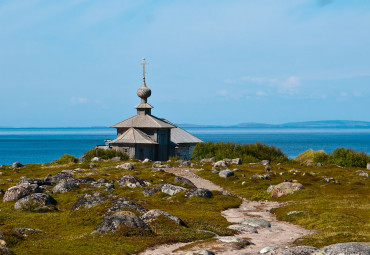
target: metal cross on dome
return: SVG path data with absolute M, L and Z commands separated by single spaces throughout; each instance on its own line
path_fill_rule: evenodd
M 145 58 L 143 58 L 142 63 L 141 61 L 140 65 L 143 65 L 143 78 L 145 81 L 145 65 L 148 65 L 150 63 L 146 62 Z

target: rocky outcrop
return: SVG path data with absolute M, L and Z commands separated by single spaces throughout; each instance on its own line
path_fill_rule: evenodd
M 230 170 L 226 169 L 228 170 L 223 170 L 219 172 L 219 176 L 223 178 L 227 178 L 233 176 L 234 176 L 234 172 Z
M 369 255 L 370 253 L 370 243 L 352 242 L 348 242 L 350 243 L 339 243 L 327 246 L 322 248 L 314 253 L 313 254 L 317 255 L 321 254 L 330 255 L 335 255 L 339 254 L 350 255 L 354 254 L 363 255 Z
M 212 198 L 213 196 L 212 192 L 210 190 L 201 188 L 197 188 L 193 189 L 186 191 L 185 197 L 188 198 L 195 196 L 198 197 Z
M 15 204 L 14 208 L 17 209 L 21 209 L 33 211 L 48 211 L 55 210 L 55 206 L 57 202 L 54 198 L 47 194 L 39 193 L 34 193 L 30 195 L 29 195 L 18 200 Z
M 17 185 L 24 184 L 35 184 L 39 186 L 46 185 L 50 185 L 52 184 L 48 181 L 39 179 L 24 177 L 26 176 L 22 176 L 21 178 L 20 176 L 20 180 Z
M 49 181 L 53 184 L 56 184 L 63 180 L 67 181 L 71 180 L 75 180 L 73 171 L 71 170 L 64 170 L 51 177 L 51 178 L 47 176 L 44 180 L 51 180 Z
M 272 189 L 272 193 L 271 196 L 274 197 L 280 197 L 284 195 L 291 194 L 292 194 L 296 191 L 297 191 L 305 188 L 304 187 L 302 184 L 298 183 L 286 182 L 284 182 L 277 185 Z
M 116 168 L 121 168 L 127 170 L 134 170 L 134 166 L 130 163 L 126 163 L 116 166 Z
M 180 186 L 178 186 L 170 184 L 165 184 L 161 186 L 161 191 L 164 193 L 171 195 L 171 196 L 180 192 L 183 191 L 187 190 L 187 189 Z
M 72 207 L 70 212 L 72 212 L 81 208 L 90 208 L 99 204 L 103 202 L 108 199 L 101 193 L 99 192 L 93 192 L 91 193 L 85 194 L 81 196 L 82 198 L 77 201 Z
M 158 219 L 158 217 L 162 215 L 173 221 L 177 224 L 181 226 L 185 226 L 185 223 L 179 218 L 167 212 L 159 210 L 160 209 L 154 209 L 149 211 L 140 217 L 147 224 Z
M 31 184 L 26 183 L 11 187 L 5 192 L 3 199 L 3 202 L 14 201 L 16 201 L 30 194 L 34 193 L 38 193 L 42 192 L 42 191 L 37 184 Z
M 184 187 L 191 187 L 196 188 L 196 187 L 193 182 L 192 182 L 188 179 L 183 177 L 177 176 L 174 179 L 174 183 L 180 185 Z
M 62 179 L 57 185 L 53 187 L 52 192 L 55 193 L 63 193 L 71 191 L 73 188 L 77 188 L 78 186 L 75 179 Z
M 125 226 L 129 228 L 138 229 L 146 231 L 151 232 L 151 230 L 145 222 L 133 213 L 128 211 L 123 211 L 104 217 L 102 221 L 95 229 L 91 234 L 102 233 L 100 234 L 105 234 L 109 232 L 115 232 L 120 229 L 121 226 Z
M 135 176 L 131 175 L 125 175 L 115 181 L 117 182 L 119 186 L 123 187 L 126 186 L 132 188 L 140 187 L 144 187 L 146 186 L 145 182 L 141 179 Z
M 123 197 L 115 197 L 110 203 L 108 208 L 105 213 L 105 216 L 108 216 L 120 211 L 125 211 L 129 210 L 137 212 L 140 214 L 143 214 L 149 211 L 140 205 L 134 202 L 130 201 Z
M 142 190 L 143 195 L 146 197 L 147 197 L 151 196 L 160 191 L 160 189 L 156 188 L 146 188 Z

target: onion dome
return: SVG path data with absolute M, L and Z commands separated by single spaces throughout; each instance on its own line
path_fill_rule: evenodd
M 151 96 L 151 89 L 150 89 L 146 86 L 145 79 L 144 80 L 142 86 L 137 90 L 137 94 L 140 98 L 145 100 L 149 97 Z

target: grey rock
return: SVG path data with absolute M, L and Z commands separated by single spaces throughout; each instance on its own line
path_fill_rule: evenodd
M 130 163 L 126 163 L 116 166 L 116 168 L 121 168 L 127 170 L 134 170 L 134 166 Z
M 269 179 L 269 175 L 268 174 L 264 175 L 256 174 L 252 176 L 251 175 L 250 179 L 258 179 L 265 180 Z
M 162 166 L 162 162 L 160 161 L 155 161 L 152 166 L 152 168 L 160 168 Z
M 164 172 L 164 170 L 160 168 L 152 168 L 151 171 L 154 172 Z
M 75 183 L 80 184 L 91 184 L 95 182 L 95 179 L 91 177 L 82 177 L 74 180 L 77 182 Z
M 201 188 L 197 188 L 193 189 L 186 191 L 185 197 L 188 198 L 195 196 L 198 197 L 212 198 L 213 196 L 212 192 L 210 190 Z
M 272 191 L 275 186 L 276 185 L 270 185 L 267 190 L 268 193 L 272 192 Z
M 158 217 L 162 215 L 168 218 L 173 221 L 177 224 L 181 226 L 185 226 L 185 223 L 179 218 L 167 212 L 159 210 L 160 209 L 152 209 L 141 216 L 141 218 L 144 222 L 148 224 L 149 223 L 156 220 Z
M 187 190 L 187 189 L 180 186 L 178 186 L 170 184 L 165 184 L 161 186 L 161 191 L 164 193 L 171 195 L 171 196 L 185 190 Z
M 11 187 L 5 192 L 3 199 L 3 202 L 14 201 L 16 201 L 28 195 L 33 193 L 37 193 L 42 192 L 42 191 L 37 184 L 31 184 L 26 183 Z
M 99 157 L 94 157 L 90 160 L 93 162 L 101 161 L 101 158 Z
M 242 163 L 241 159 L 240 158 L 236 158 L 231 160 L 231 164 L 241 165 Z
M 271 168 L 268 166 L 266 166 L 264 170 L 266 172 L 271 172 Z
M 219 176 L 223 178 L 227 178 L 233 176 L 234 176 L 234 172 L 230 170 L 223 170 L 219 172 Z
M 82 198 L 77 201 L 72 207 L 70 211 L 71 212 L 72 212 L 81 208 L 90 208 L 99 204 L 103 202 L 107 199 L 102 193 L 96 191 L 91 193 L 85 194 L 81 196 Z
M 265 254 L 266 253 L 277 249 L 279 247 L 274 247 L 268 246 L 270 247 L 265 247 L 262 249 L 261 250 L 259 253 L 261 254 Z
M 316 166 L 321 167 L 323 166 L 323 164 L 319 162 L 319 163 L 316 164 Z
M 99 233 L 104 234 L 105 234 L 109 232 L 115 232 L 122 226 L 133 228 L 141 229 L 146 231 L 151 232 L 151 230 L 145 222 L 133 213 L 128 211 L 123 211 L 121 212 L 115 213 L 115 214 L 104 217 L 102 221 L 95 229 L 91 234 Z
M 183 177 L 177 176 L 174 179 L 174 183 L 182 186 L 189 186 L 195 188 L 196 188 L 196 187 L 193 182 L 192 182 L 188 179 Z
M 369 175 L 369 174 L 362 170 L 358 170 L 357 169 L 356 174 L 363 177 L 367 177 L 368 179 Z
M 11 168 L 16 169 L 21 168 L 19 167 L 23 167 L 23 165 L 22 164 L 18 162 L 14 162 L 11 167 Z
M 273 188 L 271 196 L 274 197 L 280 197 L 284 195 L 292 194 L 297 191 L 305 188 L 301 183 L 285 182 L 284 182 L 277 185 Z
M 146 188 L 142 190 L 143 195 L 146 197 L 147 197 L 151 196 L 160 191 L 160 189 L 156 188 Z
M 51 183 L 56 184 L 63 180 L 75 180 L 74 175 L 72 171 L 65 170 L 58 173 L 50 178 L 50 176 L 46 176 L 44 180 L 50 180 Z
M 216 254 L 211 251 L 207 250 L 196 250 L 198 251 L 194 251 L 186 253 L 186 255 L 214 255 Z
M 227 165 L 226 161 L 222 160 L 219 160 L 221 161 L 216 161 L 218 162 L 214 163 L 214 167 L 227 167 Z
M 50 185 L 52 184 L 48 181 L 43 180 L 39 179 L 30 178 L 23 176 L 19 178 L 21 179 L 20 180 L 17 185 L 18 185 L 26 183 L 31 184 L 35 184 L 39 186 L 44 185 Z
M 214 157 L 210 158 L 205 158 L 200 161 L 200 163 L 212 163 L 216 162 L 216 161 Z
M 71 180 L 61 180 L 52 190 L 53 193 L 65 193 L 70 191 L 74 188 L 77 188 L 78 186 L 74 179 L 69 179 Z
M 142 163 L 147 163 L 151 162 L 151 160 L 147 158 L 143 160 Z
M 268 160 L 262 160 L 260 163 L 260 164 L 265 166 L 270 165 L 270 161 Z
M 117 197 L 113 199 L 112 199 L 109 205 L 109 207 L 106 211 L 104 215 L 107 216 L 120 211 L 132 210 L 137 212 L 140 214 L 144 214 L 149 211 L 140 205 L 134 202 L 130 201 L 123 197 Z
M 121 161 L 121 158 L 119 157 L 114 157 L 110 159 L 113 161 Z
M 250 242 L 244 239 L 233 236 L 216 236 L 215 238 L 222 242 L 227 243 L 242 243 L 251 244 Z
M 144 187 L 146 186 L 145 182 L 141 179 L 135 176 L 129 175 L 125 175 L 115 181 L 119 184 L 118 185 L 122 187 L 125 186 L 132 188 L 140 187 Z
M 29 209 L 32 211 L 46 211 L 55 210 L 55 206 L 57 202 L 54 198 L 47 194 L 39 193 L 34 193 L 29 195 L 18 200 L 15 204 L 14 208 L 17 209 Z
M 317 251 L 317 248 L 310 246 L 298 246 L 294 247 L 291 247 L 279 248 L 275 250 L 269 252 L 270 255 L 310 255 L 314 254 L 315 251 Z M 321 254 L 319 255 L 323 255 L 325 254 Z
M 94 163 L 90 163 L 89 165 L 90 169 L 92 169 L 96 168 L 96 164 Z
M 334 255 L 338 254 L 349 255 L 357 254 L 355 255 L 370 255 L 370 244 L 368 243 L 354 242 L 351 242 L 347 243 L 339 243 L 327 246 L 322 248 L 314 253 L 315 255 L 317 254 Z
M 261 218 L 244 218 L 241 223 L 242 224 L 249 225 L 253 227 L 266 227 L 270 228 L 271 226 L 270 222 Z
M 256 228 L 257 227 L 249 226 L 251 225 L 239 224 L 235 224 L 228 226 L 229 229 L 238 230 L 236 231 L 245 232 L 254 233 L 258 233 L 258 232 Z
M 308 212 L 306 211 L 302 211 L 304 210 L 300 211 L 292 211 L 287 213 L 286 215 L 288 216 L 298 214 L 303 214 Z
M 188 161 L 180 160 L 179 161 L 175 161 L 179 164 L 179 167 L 190 167 L 192 163 L 190 162 L 192 161 Z
M 91 186 L 99 188 L 100 187 L 104 187 L 108 188 L 109 187 L 114 188 L 113 181 L 102 178 L 101 178 L 96 181 L 89 183 Z

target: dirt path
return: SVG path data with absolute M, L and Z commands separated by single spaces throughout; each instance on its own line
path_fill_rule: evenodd
M 312 233 L 304 228 L 285 222 L 277 221 L 275 216 L 269 210 L 281 206 L 278 202 L 256 202 L 244 200 L 239 208 L 231 208 L 220 213 L 231 223 L 238 223 L 248 217 L 253 217 L 262 218 L 272 223 L 270 228 L 261 227 L 257 228 L 258 233 L 253 233 L 250 231 L 242 231 L 234 237 L 247 239 L 254 244 L 242 247 L 231 243 L 227 243 L 216 240 L 200 244 L 188 250 L 180 252 L 172 252 L 185 245 L 187 243 L 178 243 L 170 245 L 163 245 L 149 249 L 140 255 L 144 255 L 186 254 L 188 252 L 202 249 L 206 249 L 214 252 L 218 255 L 219 254 L 227 255 L 256 254 L 263 248 L 268 246 L 281 247 L 290 246 L 297 238 Z M 222 191 L 223 189 L 215 184 L 196 175 L 199 169 L 190 169 L 172 168 L 165 171 L 190 179 L 198 188 L 205 188 L 211 190 L 217 190 Z

